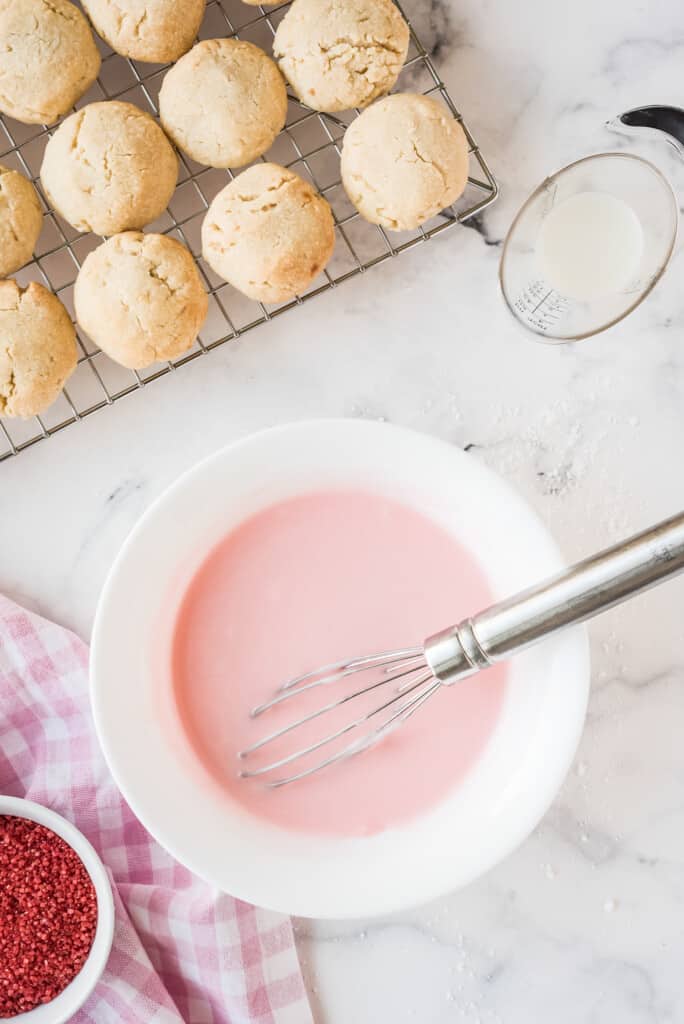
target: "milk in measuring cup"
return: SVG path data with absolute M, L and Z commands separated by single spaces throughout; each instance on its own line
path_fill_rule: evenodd
M 543 222 L 536 247 L 541 272 L 552 287 L 562 295 L 580 301 L 589 301 L 627 290 L 636 284 L 642 257 L 644 241 L 641 223 L 632 208 L 622 200 L 608 193 L 596 191 L 585 191 L 571 196 L 554 206 Z

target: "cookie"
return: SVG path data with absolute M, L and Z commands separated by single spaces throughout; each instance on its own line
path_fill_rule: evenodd
M 406 58 L 409 40 L 409 28 L 392 0 L 346 0 L 345 4 L 334 0 L 295 0 L 278 27 L 274 40 L 274 54 L 285 77 L 300 100 L 313 109 L 330 112 L 365 106 L 377 97 L 389 91 L 395 83 Z
M 163 131 L 150 115 L 130 103 L 111 101 L 90 104 L 66 119 L 47 144 L 41 170 L 42 184 L 52 205 L 75 229 L 109 235 L 133 228 L 140 228 L 156 219 L 166 207 L 174 191 L 178 172 L 177 157 Z
M 392 230 L 414 229 L 454 202 L 464 191 L 468 176 L 468 144 L 462 126 L 441 103 L 423 95 L 400 93 L 382 99 L 365 111 L 350 125 L 345 134 L 341 159 L 341 177 L 347 195 L 364 218 Z
M 12 170 L 0 164 L 0 278 L 4 278 L 19 269 L 31 259 L 43 224 L 43 211 L 36 191 L 32 183 L 16 170 Z
M 250 298 L 269 303 L 285 301 L 302 292 L 326 266 L 334 248 L 334 223 L 330 206 L 309 183 L 293 172 L 275 164 L 260 162 L 241 173 L 214 198 L 202 226 L 203 257 L 216 273 Z
M 164 63 L 175 61 L 190 48 L 197 34 L 205 12 L 205 0 L 82 0 L 83 6 L 97 32 L 115 52 L 132 59 L 145 62 Z
M 88 23 L 79 9 L 67 0 L 0 0 L 0 112 L 25 123 L 50 124 L 67 112 L 95 81 L 100 69 L 100 56 Z
M 199 43 L 166 73 L 159 96 L 160 118 L 167 133 L 176 145 L 197 162 L 218 168 L 239 167 L 254 160 L 268 149 L 285 124 L 287 109 L 287 97 L 285 83 L 275 63 L 258 47 L 250 43 L 232 39 L 209 39 Z
M 0 415 L 8 417 L 26 417 L 43 412 L 58 396 L 77 363 L 77 347 L 74 327 L 67 311 L 59 299 L 40 284 L 33 282 L 24 290 L 13 280 L 0 281 Z
M 206 317 L 208 306 L 208 298 L 195 263 L 188 249 L 177 241 L 164 235 L 128 232 L 112 237 L 90 253 L 84 262 L 76 280 L 74 298 L 77 321 L 99 348 L 117 362 L 131 369 L 142 369 L 155 362 L 177 358 L 191 348 Z

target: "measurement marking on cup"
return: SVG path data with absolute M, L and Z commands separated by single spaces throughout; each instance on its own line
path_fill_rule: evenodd
M 531 314 L 536 313 L 539 308 L 543 305 L 554 290 L 550 289 L 537 305 L 531 310 Z
M 570 305 L 569 301 L 553 289 L 549 289 L 547 284 L 543 281 L 538 280 L 530 283 L 515 302 L 514 306 L 524 317 L 527 323 L 532 327 L 544 333 L 557 324 L 566 312 Z

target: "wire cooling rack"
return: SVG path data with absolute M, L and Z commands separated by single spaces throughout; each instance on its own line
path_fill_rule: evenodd
M 497 183 L 422 44 L 411 26 L 410 49 L 395 90 L 420 92 L 440 99 L 464 126 L 470 149 L 469 183 L 461 199 L 415 232 L 390 233 L 361 219 L 347 198 L 340 181 L 339 166 L 340 144 L 347 125 L 358 115 L 358 111 L 335 115 L 315 113 L 290 96 L 286 126 L 265 158 L 289 167 L 310 180 L 331 204 L 335 220 L 336 244 L 333 256 L 324 272 L 301 297 L 273 307 L 249 300 L 221 280 L 201 258 L 200 228 L 207 206 L 232 175 L 228 172 L 202 167 L 180 153 L 179 184 L 165 214 L 146 229 L 169 234 L 188 246 L 196 259 L 209 294 L 209 313 L 198 341 L 190 351 L 178 359 L 137 372 L 120 367 L 101 352 L 79 331 L 79 363 L 63 394 L 44 415 L 26 420 L 0 419 L 0 462 L 9 458 L 206 353 L 331 288 L 479 213 L 497 198 Z M 35 183 L 45 207 L 44 225 L 33 261 L 15 276 L 20 286 L 36 279 L 56 293 L 73 316 L 73 285 L 82 261 L 102 240 L 93 234 L 80 234 L 48 207 L 38 176 L 46 143 L 57 127 L 27 126 L 0 116 L 0 162 L 29 176 Z M 120 57 L 102 43 L 102 69 L 96 83 L 77 105 L 115 98 L 131 102 L 156 116 L 158 96 L 166 66 L 145 64 Z M 240 0 L 209 0 L 199 38 L 234 36 L 251 41 L 270 52 L 273 35 L 289 4 L 269 10 L 246 5 Z

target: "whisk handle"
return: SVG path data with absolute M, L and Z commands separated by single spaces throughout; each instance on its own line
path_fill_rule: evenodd
M 425 645 L 427 659 L 437 678 L 448 684 L 511 656 L 562 629 L 582 622 L 679 573 L 684 570 L 684 512 L 673 517 L 542 582 L 509 599 L 502 601 L 460 624 L 430 638 Z

